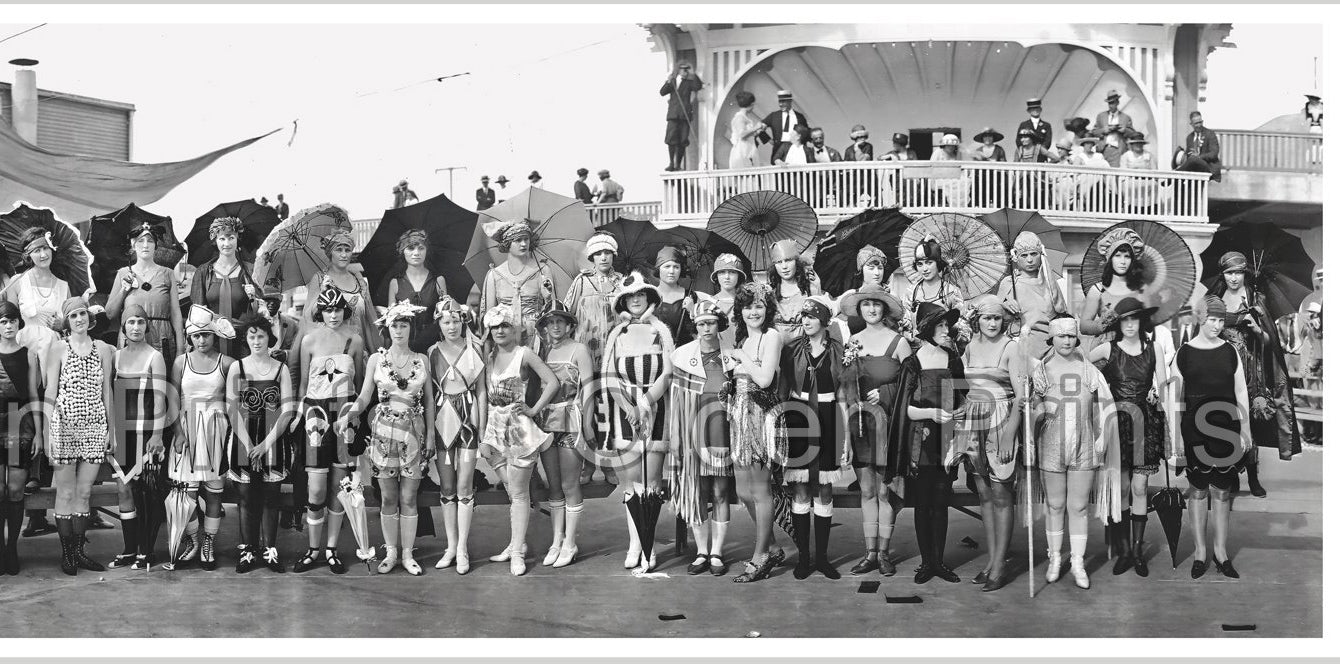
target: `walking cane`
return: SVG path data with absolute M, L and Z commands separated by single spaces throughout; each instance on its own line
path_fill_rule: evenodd
M 1034 466 L 1031 395 L 1031 376 L 1026 383 L 1024 408 L 1026 497 L 1027 503 L 1026 512 L 1027 516 L 1029 575 L 1029 592 L 1030 598 L 1035 597 L 1034 527 L 1032 481 L 1032 470 Z

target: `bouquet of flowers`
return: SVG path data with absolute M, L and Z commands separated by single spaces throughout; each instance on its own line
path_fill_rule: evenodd
M 848 375 L 853 377 L 857 388 L 858 400 L 865 398 L 861 391 L 860 370 L 860 360 L 863 348 L 862 344 L 858 340 L 852 339 L 844 343 L 841 363 Z M 864 436 L 864 418 L 858 412 L 857 422 L 858 435 Z

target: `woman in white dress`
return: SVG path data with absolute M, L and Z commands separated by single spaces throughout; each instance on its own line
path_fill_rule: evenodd
M 5 298 L 19 307 L 25 324 L 17 336 L 20 345 L 33 349 L 45 366 L 48 353 L 53 343 L 59 340 L 59 336 L 53 328 L 60 320 L 59 312 L 62 305 L 70 296 L 69 284 L 52 273 L 51 269 L 55 256 L 56 249 L 50 234 L 37 226 L 25 230 L 20 239 L 23 251 L 20 268 L 23 272 L 10 282 L 4 293 Z
M 730 169 L 750 168 L 765 165 L 761 163 L 756 141 L 757 134 L 767 127 L 753 112 L 755 95 L 748 91 L 742 91 L 735 96 L 739 109 L 731 119 L 730 128 L 730 139 L 732 146 L 729 158 Z

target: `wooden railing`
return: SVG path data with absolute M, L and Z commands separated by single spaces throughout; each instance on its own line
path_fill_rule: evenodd
M 1005 207 L 1036 210 L 1044 214 L 1102 220 L 1144 219 L 1165 222 L 1208 223 L 1207 173 L 1091 168 L 1073 166 L 988 162 L 913 162 L 840 163 L 746 169 L 663 173 L 664 199 L 658 220 L 667 223 L 703 223 L 720 202 L 743 192 L 773 189 L 790 193 L 804 200 L 822 216 L 854 214 L 871 207 L 898 207 L 912 213 L 951 211 L 979 214 Z
M 1229 130 L 1216 130 L 1220 145 L 1220 157 L 1222 165 L 1227 169 L 1319 174 L 1322 172 L 1322 134 L 1268 132 Z
M 656 221 L 660 215 L 661 203 L 657 201 L 645 201 L 643 202 L 625 202 L 609 204 L 588 205 L 587 207 L 591 214 L 593 224 L 597 226 L 612 222 L 621 217 L 631 219 Z
M 355 250 L 360 251 L 365 247 L 379 223 L 380 219 L 368 219 L 352 220 L 353 232 L 355 243 Z

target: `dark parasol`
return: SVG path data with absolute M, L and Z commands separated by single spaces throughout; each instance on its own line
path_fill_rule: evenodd
M 203 215 L 197 218 L 186 238 L 186 244 L 189 248 L 188 263 L 198 267 L 211 260 L 218 254 L 215 244 L 210 238 L 209 229 L 215 219 L 223 217 L 234 217 L 240 220 L 243 229 L 238 238 L 238 259 L 248 262 L 254 262 L 256 252 L 261 243 L 280 222 L 277 213 L 273 208 L 261 205 L 250 198 L 244 200 L 219 204 Z
M 463 208 L 443 195 L 439 195 L 406 207 L 386 210 L 380 223 L 359 256 L 370 287 L 374 293 L 385 293 L 390 278 L 403 270 L 405 266 L 403 255 L 397 249 L 397 243 L 404 232 L 411 230 L 423 230 L 428 236 L 426 265 L 429 272 L 443 276 L 450 296 L 458 302 L 465 303 L 475 282 L 463 264 L 470 241 L 475 231 L 478 214 Z
M 143 224 L 148 224 L 156 229 L 157 247 L 154 258 L 156 264 L 173 269 L 187 252 L 175 235 L 171 218 L 151 213 L 131 203 L 119 210 L 91 218 L 86 244 L 92 257 L 92 277 L 97 290 L 101 292 L 110 292 L 118 269 L 132 264 L 131 247 L 128 237 L 130 232 Z
M 899 258 L 898 254 L 900 237 L 913 220 L 895 208 L 877 208 L 867 210 L 838 222 L 818 243 L 815 256 L 814 267 L 826 292 L 835 297 L 839 297 L 848 291 L 859 288 L 862 284 L 861 267 L 856 264 L 857 252 L 865 246 L 870 245 L 883 251 L 889 262 L 886 268 L 886 279 L 898 265 Z
M 37 209 L 21 204 L 12 211 L 0 216 L 0 245 L 8 256 L 12 256 L 16 265 L 27 265 L 20 239 L 25 230 L 31 227 L 40 227 L 51 233 L 51 240 L 56 249 L 51 266 L 52 274 L 66 282 L 72 295 L 82 294 L 92 287 L 91 256 L 81 241 L 74 226 L 56 218 L 52 211 L 44 208 Z

